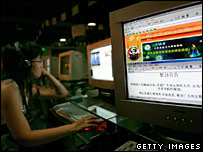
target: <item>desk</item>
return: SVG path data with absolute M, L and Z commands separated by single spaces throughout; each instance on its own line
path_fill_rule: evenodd
M 104 150 L 114 150 L 118 147 L 125 142 L 129 140 L 133 140 L 140 143 L 151 144 L 156 143 L 160 143 L 164 144 L 164 150 L 167 150 L 168 148 L 169 141 L 163 138 L 157 134 L 154 129 L 152 129 L 151 125 L 134 119 L 132 119 L 116 114 L 116 110 L 114 105 L 110 104 L 104 100 L 103 100 L 99 98 L 90 98 L 86 97 L 78 100 L 71 100 L 67 97 L 67 102 L 70 102 L 76 105 L 82 109 L 86 110 L 90 112 L 95 115 L 99 116 L 107 121 L 107 128 L 106 132 L 96 132 L 91 130 L 91 131 L 76 133 L 85 143 L 86 145 L 90 145 L 91 144 L 93 148 L 92 150 L 94 150 L 99 147 L 98 144 L 102 145 L 99 150 L 101 149 Z M 93 110 L 89 111 L 88 108 L 93 105 L 97 107 Z M 198 139 L 196 143 L 199 143 Z M 109 147 L 105 146 L 109 145 Z M 168 132 L 167 129 L 166 132 Z
M 98 98 L 90 98 L 86 97 L 78 100 L 70 100 L 70 98 L 67 98 L 67 102 L 71 102 L 71 103 L 76 105 L 82 109 L 86 110 L 93 114 L 102 118 L 107 121 L 107 128 L 105 132 L 97 131 L 93 130 L 89 131 L 76 133 L 76 134 L 86 145 L 94 143 L 96 145 L 102 141 L 100 140 L 107 141 L 107 139 L 113 139 L 115 142 L 113 146 L 115 147 L 107 147 L 110 148 L 115 148 L 125 141 L 129 139 L 128 135 L 131 134 L 130 136 L 134 139 L 139 141 L 144 139 L 146 143 L 147 142 L 153 142 L 147 139 L 148 138 L 145 139 L 137 133 L 140 129 L 142 125 L 142 122 L 134 119 L 132 119 L 117 115 L 116 112 L 115 106 L 105 101 Z M 66 124 L 71 123 L 65 119 L 55 113 L 54 115 L 58 117 L 62 122 Z M 89 111 L 88 108 L 93 105 L 97 107 L 93 110 Z M 112 144 L 109 140 L 109 144 Z M 94 142 L 97 141 L 98 143 Z M 52 111 L 54 114 L 53 110 Z
M 90 112 L 96 115 L 117 125 L 135 133 L 139 130 L 142 124 L 142 122 L 134 119 L 132 119 L 122 116 L 117 115 L 116 112 L 115 106 L 106 102 L 103 100 L 96 98 L 84 98 L 77 102 L 71 101 L 72 103 L 77 105 L 83 109 L 88 110 L 89 112 L 88 107 L 89 107 L 93 105 L 96 105 L 96 109 L 91 111 Z M 105 114 L 106 110 L 108 113 L 108 111 L 110 112 L 109 117 Z M 103 111 L 105 112 L 102 112 Z

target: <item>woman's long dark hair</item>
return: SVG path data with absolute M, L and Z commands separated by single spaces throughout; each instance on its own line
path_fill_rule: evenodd
M 42 55 L 42 51 L 41 47 L 33 42 L 29 41 L 24 41 L 22 42 L 17 42 L 13 44 L 10 44 L 5 47 L 3 51 L 4 51 L 2 59 L 3 59 L 3 67 L 4 79 L 11 79 L 15 81 L 18 85 L 23 102 L 23 103 L 26 107 L 26 111 L 29 111 L 26 102 L 26 97 L 28 97 L 30 101 L 32 94 L 32 79 L 31 69 L 32 65 L 31 63 L 33 59 L 37 57 Z

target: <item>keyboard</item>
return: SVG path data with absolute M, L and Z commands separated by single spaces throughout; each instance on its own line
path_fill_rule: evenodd
M 73 104 L 69 102 L 65 102 L 67 103 L 64 103 L 54 106 L 53 109 L 56 113 L 65 118 L 73 122 L 74 122 L 82 118 L 90 115 L 95 115 L 81 108 L 76 105 Z M 98 122 L 102 122 L 105 120 L 101 118 L 98 118 L 97 120 Z
M 69 118 L 70 121 L 70 118 L 72 122 L 74 122 L 78 120 L 83 117 L 85 117 L 89 115 L 93 115 L 90 112 L 86 111 L 83 109 L 82 109 L 76 105 L 73 104 L 69 102 L 68 102 L 54 106 L 54 108 L 53 108 L 55 112 L 61 115 L 67 117 L 65 118 Z

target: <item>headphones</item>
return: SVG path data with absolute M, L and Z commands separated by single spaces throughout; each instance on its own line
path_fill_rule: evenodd
M 20 42 L 19 41 L 14 43 L 15 49 L 19 56 L 21 61 L 20 60 L 20 64 L 24 65 L 25 67 L 30 68 L 31 66 L 31 61 L 25 59 L 25 58 L 22 52 L 21 51 L 20 47 L 19 46 Z

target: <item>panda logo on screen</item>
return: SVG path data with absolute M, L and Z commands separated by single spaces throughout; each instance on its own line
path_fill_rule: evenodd
M 128 57 L 129 59 L 134 61 L 138 59 L 139 59 L 140 55 L 140 51 L 138 47 L 134 46 L 133 46 L 129 48 L 128 51 Z

